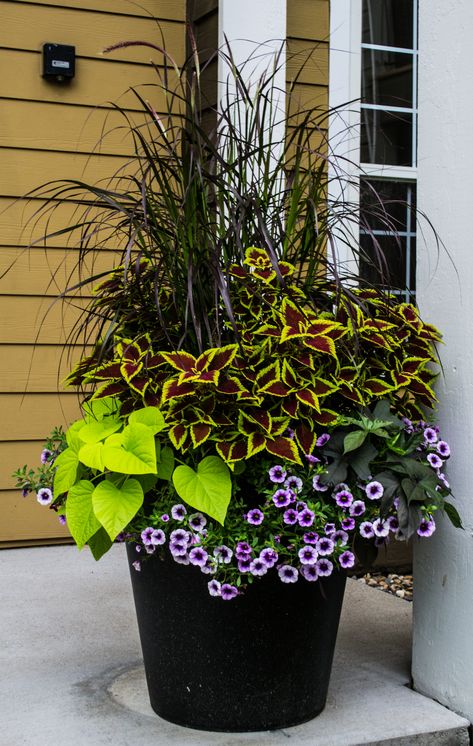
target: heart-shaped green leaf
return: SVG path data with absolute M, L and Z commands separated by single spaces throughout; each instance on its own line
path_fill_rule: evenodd
M 138 423 L 134 423 L 125 427 L 120 436 L 116 435 L 110 437 L 114 440 L 108 439 L 104 445 L 103 458 L 105 466 L 112 471 L 124 474 L 141 474 L 150 473 L 157 474 L 155 442 L 154 435 L 148 426 Z
M 367 436 L 367 432 L 362 430 L 359 430 L 348 433 L 345 437 L 344 440 L 344 452 L 345 454 L 358 448 L 363 444 Z
M 114 433 L 121 428 L 122 424 L 118 418 L 113 416 L 108 416 L 99 421 L 93 420 L 80 429 L 79 436 L 83 442 L 90 444 L 105 440 L 106 438 Z
M 105 398 L 89 400 L 82 405 L 82 409 L 87 420 L 87 421 L 94 420 L 102 420 L 104 417 L 115 414 L 119 408 L 119 401 L 114 397 L 105 397 Z
M 105 468 L 103 458 L 104 445 L 100 442 L 96 443 L 89 443 L 82 446 L 79 452 L 79 460 L 85 465 L 95 470 L 104 471 Z
M 55 467 L 57 467 L 54 479 L 53 490 L 55 497 L 65 493 L 73 486 L 77 478 L 77 472 L 79 464 L 78 450 L 81 443 L 78 439 L 72 438 L 71 445 L 59 454 L 55 461 Z
M 137 423 L 145 425 L 155 434 L 161 431 L 165 426 L 165 421 L 163 416 L 159 409 L 151 406 L 132 412 L 129 417 L 129 423 L 132 424 Z
M 159 456 L 158 465 L 158 479 L 168 480 L 167 481 L 171 479 L 174 469 L 175 462 L 173 449 L 166 445 L 161 451 Z
M 90 549 L 95 560 L 99 560 L 111 547 L 113 543 L 104 528 L 100 527 L 98 531 L 88 540 L 88 545 Z
M 104 480 L 96 486 L 92 495 L 92 502 L 94 513 L 107 532 L 112 541 L 128 524 L 137 513 L 143 502 L 144 497 L 142 487 L 136 479 L 126 479 L 124 484 L 120 487 L 108 480 Z
M 66 517 L 68 527 L 79 549 L 82 549 L 89 539 L 97 532 L 100 527 L 100 523 L 95 516 L 92 504 L 92 497 L 95 487 L 93 483 L 85 480 L 81 480 L 70 489 L 68 495 L 66 505 Z
M 206 456 L 198 465 L 196 473 L 190 466 L 181 465 L 175 469 L 172 477 L 175 488 L 180 497 L 192 507 L 207 514 L 223 525 L 231 495 L 231 477 L 230 472 L 224 461 L 217 456 Z

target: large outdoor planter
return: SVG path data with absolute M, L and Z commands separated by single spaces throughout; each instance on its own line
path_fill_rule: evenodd
M 201 574 L 198 568 L 179 565 L 166 553 L 164 558 L 153 556 L 143 562 L 141 571 L 130 568 L 150 701 L 155 712 L 165 719 L 183 726 L 206 730 L 235 732 L 267 730 L 291 726 L 310 720 L 321 712 L 325 705 L 346 579 L 344 571 L 312 583 L 301 579 L 295 584 L 283 584 L 274 571 L 257 581 L 241 596 L 229 602 L 209 596 L 207 589 L 208 577 Z M 127 547 L 130 566 L 137 556 L 133 544 Z

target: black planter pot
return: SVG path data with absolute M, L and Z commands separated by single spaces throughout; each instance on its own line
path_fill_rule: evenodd
M 274 570 L 251 585 L 243 595 L 229 601 L 209 596 L 207 588 L 208 576 L 193 567 L 178 565 L 166 552 L 164 558 L 153 556 L 143 562 L 141 572 L 130 569 L 151 706 L 158 715 L 178 725 L 211 731 L 238 732 L 268 730 L 292 726 L 310 720 L 322 711 L 325 704 L 347 574 L 340 572 L 311 584 L 301 578 L 296 584 L 282 584 Z M 127 545 L 129 564 L 137 558 L 134 546 Z

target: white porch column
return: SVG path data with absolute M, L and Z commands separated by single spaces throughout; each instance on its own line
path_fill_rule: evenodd
M 417 287 L 420 310 L 425 319 L 437 325 L 444 334 L 445 346 L 440 349 L 445 376 L 439 380 L 439 423 L 443 437 L 450 442 L 452 453 L 448 474 L 466 530 L 458 532 L 442 519 L 435 536 L 415 546 L 415 572 L 413 674 L 415 688 L 473 721 L 473 491 L 472 487 L 473 443 L 473 44 L 473 4 L 471 0 L 420 0 L 419 27 L 419 126 L 418 205 L 432 220 L 451 257 L 442 248 L 438 253 L 434 237 L 428 230 L 418 249 Z

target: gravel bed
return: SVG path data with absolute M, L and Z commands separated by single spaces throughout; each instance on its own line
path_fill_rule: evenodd
M 403 574 L 387 573 L 374 571 L 366 574 L 358 578 L 359 582 L 363 582 L 370 586 L 374 587 L 408 601 L 412 601 L 413 595 L 413 579 L 412 574 Z

